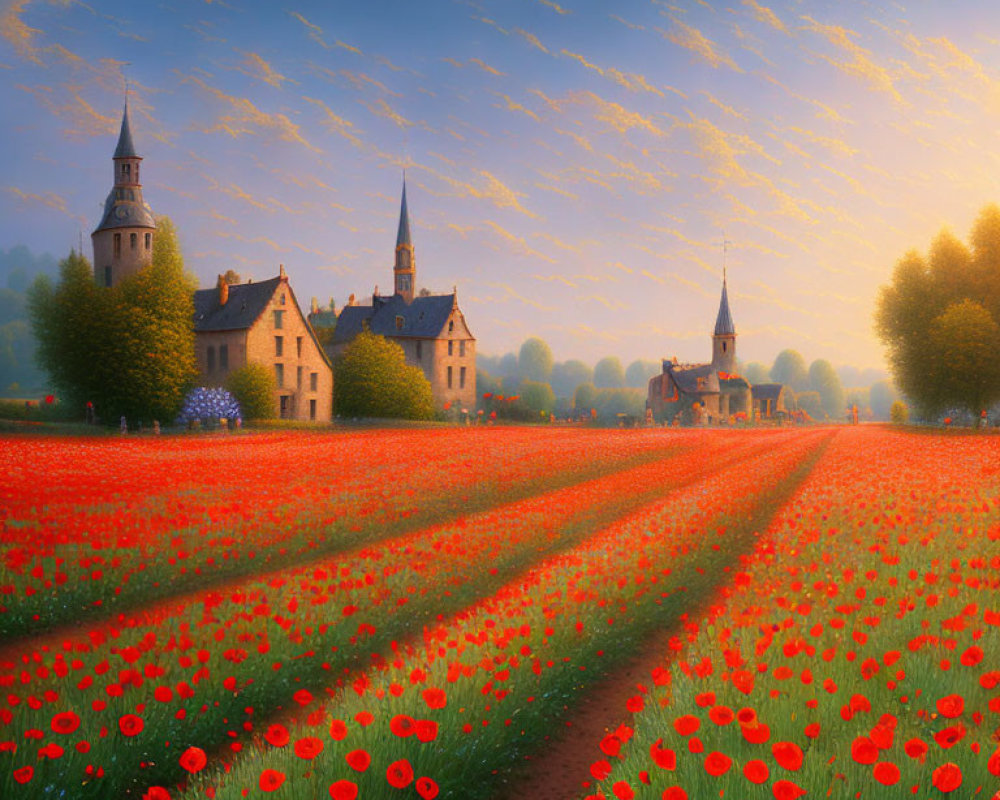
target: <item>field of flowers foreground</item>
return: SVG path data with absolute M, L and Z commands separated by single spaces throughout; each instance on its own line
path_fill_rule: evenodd
M 505 429 L 128 440 L 7 439 L 4 443 L 0 648 L 0 797 L 501 798 L 503 782 L 570 722 L 580 697 L 608 690 L 617 672 L 667 632 L 670 644 L 602 736 L 577 742 L 590 767 L 560 794 L 568 798 L 994 797 L 1000 783 L 1000 438 L 911 433 L 864 427 L 741 431 L 626 431 Z

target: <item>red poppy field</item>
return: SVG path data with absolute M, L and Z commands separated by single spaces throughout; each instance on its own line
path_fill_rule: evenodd
M 1000 798 L 1000 438 L 857 427 L 718 431 L 499 428 L 117 439 L 6 438 L 0 451 L 3 538 L 0 566 L 0 798 L 543 798 Z M 600 697 L 623 698 L 614 712 L 582 712 Z M 573 763 L 556 765 L 568 746 Z

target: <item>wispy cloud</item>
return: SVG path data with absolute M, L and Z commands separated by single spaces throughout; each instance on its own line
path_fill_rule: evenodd
M 783 33 L 788 33 L 787 27 L 770 8 L 761 5 L 754 0 L 743 0 L 743 5 L 749 7 L 758 21 L 762 22 Z
M 55 115 L 66 122 L 65 134 L 72 137 L 108 136 L 114 134 L 119 120 L 116 116 L 102 114 L 81 94 L 82 86 L 64 85 L 59 92 L 49 86 L 39 86 L 31 87 L 20 85 L 18 87 L 34 96 L 39 102 Z
M 287 12 L 307 29 L 309 37 L 325 49 L 331 49 L 335 47 L 344 49 L 359 55 L 363 54 L 361 49 L 357 47 L 336 39 L 333 45 L 328 44 L 323 37 L 324 33 L 322 28 L 306 19 L 301 13 L 293 11 Z
M 83 216 L 72 213 L 68 207 L 67 201 L 63 196 L 51 191 L 47 191 L 40 194 L 28 192 L 14 186 L 5 186 L 4 191 L 11 195 L 24 207 L 42 206 L 53 209 L 84 225 L 88 222 Z
M 536 121 L 540 121 L 538 114 L 513 100 L 505 93 L 496 95 L 504 100 L 504 104 L 496 104 L 496 108 L 502 108 L 509 111 L 521 113 L 530 117 Z
M 567 15 L 572 13 L 572 12 L 560 6 L 556 3 L 551 0 L 538 0 L 539 3 L 545 6 L 550 8 L 560 15 Z
M 619 104 L 605 100 L 592 92 L 586 91 L 572 91 L 568 96 L 565 102 L 575 103 L 593 108 L 595 119 L 608 125 L 612 128 L 623 134 L 635 129 L 643 130 L 656 136 L 664 136 L 666 132 L 656 125 L 651 118 L 642 116 L 639 112 L 630 111 Z
M 874 89 L 888 94 L 898 102 L 902 103 L 902 97 L 896 89 L 892 79 L 887 70 L 875 63 L 870 51 L 857 44 L 851 37 L 857 37 L 857 33 L 836 25 L 823 24 L 808 16 L 803 16 L 807 30 L 818 34 L 838 51 L 848 58 L 840 59 L 821 54 L 819 56 L 846 74 L 861 78 Z
M 295 80 L 288 78 L 274 70 L 272 66 L 257 53 L 247 52 L 244 60 L 236 69 L 242 73 L 276 88 L 280 88 L 284 82 L 298 83 Z
M 525 239 L 507 230 L 497 223 L 491 220 L 484 220 L 484 224 L 506 243 L 511 250 L 525 256 L 537 258 L 549 263 L 557 263 L 555 259 L 548 256 L 532 248 Z
M 576 61 L 591 70 L 614 81 L 619 85 L 633 92 L 648 92 L 663 98 L 665 93 L 649 82 L 643 75 L 635 73 L 626 73 L 613 67 L 603 68 L 587 60 L 583 55 L 563 49 L 561 54 Z
M 692 52 L 714 68 L 725 66 L 737 72 L 742 72 L 735 62 L 712 41 L 703 35 L 699 30 L 672 17 L 674 28 L 668 32 L 661 32 L 664 36 L 675 44 Z
M 549 49 L 545 47 L 536 35 L 520 28 L 516 28 L 513 33 L 515 33 L 523 38 L 534 47 L 545 53 L 550 53 Z
M 41 59 L 35 45 L 35 37 L 43 32 L 39 29 L 30 27 L 23 21 L 22 16 L 31 0 L 10 0 L 0 12 L 0 34 L 12 47 L 17 54 L 22 58 L 37 64 L 42 64 Z

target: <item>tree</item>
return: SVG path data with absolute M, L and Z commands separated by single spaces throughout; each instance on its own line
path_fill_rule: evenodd
M 601 359 L 595 366 L 594 371 L 594 385 L 598 388 L 621 388 L 625 386 L 625 373 L 620 361 L 617 357 L 612 356 Z
M 224 282 L 228 285 L 237 285 L 242 283 L 241 277 L 239 273 L 232 269 L 229 269 L 224 273 L 223 278 Z
M 890 416 L 891 407 L 898 398 L 897 394 L 890 382 L 886 380 L 882 380 L 871 385 L 869 392 L 869 402 L 874 418 L 880 420 L 888 420 Z
M 795 400 L 798 409 L 805 411 L 813 420 L 821 420 L 824 415 L 824 411 L 819 393 L 815 391 L 804 391 L 796 394 Z
M 500 359 L 497 368 L 497 374 L 503 377 L 510 377 L 518 375 L 518 357 L 513 353 L 505 353 Z
M 974 417 L 1000 399 L 1000 359 L 997 355 L 1000 344 L 1000 328 L 989 312 L 979 303 L 967 299 L 950 305 L 932 324 L 930 332 L 931 356 L 927 365 L 927 380 L 933 385 L 923 395 L 925 407 L 932 411 L 941 411 L 953 405 L 967 409 Z
M 567 361 L 554 364 L 550 381 L 552 387 L 557 396 L 564 397 L 569 397 L 573 395 L 577 386 L 583 383 L 591 383 L 593 379 L 593 368 L 578 360 L 572 359 Z
M 643 389 L 647 388 L 649 380 L 654 376 L 661 373 L 662 367 L 660 363 L 656 361 L 638 359 L 629 364 L 625 372 L 625 386 L 632 388 L 639 388 Z
M 999 344 L 994 333 L 1000 310 L 1000 208 L 988 205 L 980 214 L 970 234 L 971 250 L 946 231 L 936 237 L 926 260 L 914 250 L 907 253 L 896 263 L 891 282 L 880 290 L 875 317 L 877 332 L 886 346 L 895 383 L 921 416 L 933 416 L 951 408 L 964 407 L 977 414 L 981 410 L 972 406 L 1000 396 L 1000 377 L 984 357 L 987 352 L 996 355 Z
M 801 354 L 791 349 L 785 349 L 777 356 L 770 370 L 770 377 L 772 381 L 790 386 L 796 391 L 804 389 L 808 383 L 808 377 L 805 360 Z
M 817 359 L 809 366 L 809 383 L 811 388 L 819 394 L 825 416 L 836 419 L 840 419 L 845 411 L 845 400 L 844 393 L 839 377 L 829 361 L 822 359 Z
M 543 411 L 551 414 L 555 408 L 555 395 L 549 384 L 531 380 L 525 380 L 521 383 L 520 392 L 520 402 L 535 415 Z
M 232 394 L 239 404 L 243 419 L 249 420 L 268 419 L 275 417 L 275 401 L 276 383 L 273 370 L 266 365 L 256 362 L 250 362 L 231 372 L 225 382 L 225 388 Z
M 574 408 L 577 414 L 587 414 L 595 405 L 597 391 L 593 383 L 581 383 L 576 389 L 574 395 Z
M 532 381 L 545 382 L 549 380 L 553 367 L 553 358 L 550 348 L 541 338 L 532 337 L 525 340 L 520 349 L 518 359 L 518 374 L 521 378 Z
M 763 364 L 759 362 L 748 362 L 744 368 L 743 377 L 752 385 L 762 384 L 769 382 L 768 368 Z
M 192 324 L 194 280 L 185 273 L 175 231 L 168 218 L 158 219 L 151 264 L 112 288 L 97 287 L 89 261 L 74 251 L 60 266 L 60 280 L 55 287 L 42 275 L 29 290 L 29 311 L 35 336 L 39 343 L 38 358 L 54 384 L 73 406 L 82 409 L 86 402 L 93 402 L 97 414 L 108 423 L 123 415 L 131 420 L 174 420 L 185 395 L 197 375 Z
M 902 402 L 897 400 L 892 404 L 890 412 L 890 417 L 893 424 L 905 424 L 908 419 L 908 411 L 906 406 Z
M 334 364 L 334 400 L 336 413 L 341 416 L 416 419 L 430 419 L 434 412 L 433 398 L 430 384 L 419 367 L 406 365 L 403 348 L 382 336 L 363 330 L 346 347 Z

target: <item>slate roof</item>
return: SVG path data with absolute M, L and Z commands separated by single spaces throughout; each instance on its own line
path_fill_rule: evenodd
M 337 320 L 333 344 L 347 343 L 363 330 L 366 321 L 371 332 L 388 337 L 425 338 L 436 338 L 440 335 L 455 304 L 455 294 L 417 296 L 408 305 L 402 296 L 397 294 L 390 297 L 375 297 L 373 305 L 343 307 Z M 403 317 L 402 328 L 396 328 L 396 316 Z
M 127 102 L 126 100 L 121 126 L 120 135 L 113 158 L 139 158 L 135 148 L 131 134 Z
M 210 331 L 241 330 L 250 328 L 265 309 L 281 281 L 280 277 L 254 283 L 230 285 L 227 303 L 223 306 L 219 302 L 219 289 L 215 287 L 208 289 L 197 290 L 194 294 L 194 328 L 196 332 Z
M 327 309 L 315 312 L 311 312 L 308 316 L 308 320 L 314 328 L 332 328 L 336 326 L 338 321 L 337 312 Z
M 714 335 L 735 335 L 735 328 L 729 308 L 726 282 L 724 278 L 719 310 L 715 327 Z
M 676 365 L 668 364 L 668 372 L 678 386 L 680 391 L 689 394 L 710 394 L 719 392 L 719 383 L 717 372 L 711 364 L 702 364 L 692 365 L 688 364 Z M 702 379 L 702 389 L 698 388 L 698 378 Z
M 141 193 L 137 190 L 126 188 L 112 188 L 105 202 L 101 221 L 95 232 L 106 229 L 142 227 L 156 230 L 156 224 L 150 209 L 144 202 L 133 200 L 124 200 L 120 198 L 118 192 L 133 192 L 135 196 L 141 197 Z
M 404 180 L 402 194 L 401 207 L 396 246 L 397 248 L 401 245 L 412 245 L 407 204 L 405 178 Z
M 765 400 L 770 399 L 776 401 L 779 397 L 781 392 L 784 387 L 783 384 L 774 383 L 754 384 L 751 389 L 753 399 L 760 399 Z

